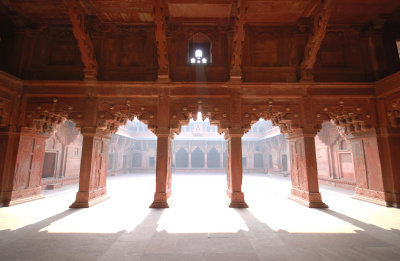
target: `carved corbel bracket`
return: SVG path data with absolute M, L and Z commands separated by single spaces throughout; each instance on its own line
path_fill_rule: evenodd
M 322 2 L 319 11 L 314 18 L 314 22 L 313 31 L 307 42 L 305 49 L 304 58 L 302 62 L 300 67 L 301 81 L 313 81 L 313 72 L 318 53 L 326 33 L 328 22 L 330 18 L 332 11 L 332 7 L 335 0 L 326 0 Z
M 170 126 L 176 134 L 179 134 L 182 126 L 189 124 L 190 119 L 197 120 L 197 113 L 202 111 L 202 120 L 209 118 L 211 125 L 216 125 L 220 134 L 224 132 L 229 126 L 229 114 L 228 112 L 229 104 L 225 103 L 208 101 L 204 101 L 200 99 L 196 100 L 189 100 L 185 100 L 177 101 L 173 103 L 171 107 Z
M 400 128 L 400 98 L 399 98 L 389 101 L 388 103 L 386 117 L 387 115 L 388 122 L 390 122 L 391 127 L 396 128 Z
M 9 125 L 11 110 L 11 102 L 8 100 L 4 99 L 0 99 L 0 127 L 4 127 Z
M 240 81 L 242 77 L 242 69 L 243 53 L 243 49 L 245 37 L 245 27 L 244 29 L 247 9 L 246 4 L 246 0 L 239 0 L 236 4 L 234 15 L 234 27 L 232 48 L 231 67 L 230 76 L 231 80 L 236 81 L 234 80 Z
M 328 105 L 320 106 L 322 108 L 316 108 L 317 112 L 315 116 L 316 126 L 317 129 L 322 129 L 322 122 L 330 121 L 336 126 L 340 134 L 344 137 L 350 135 L 371 131 L 369 130 L 374 127 L 374 119 L 370 109 L 366 103 L 357 105 L 353 102 L 345 103 L 345 100 L 340 99 L 337 104 L 332 104 Z
M 77 129 L 81 128 L 83 121 L 83 111 L 82 104 L 78 100 L 73 101 L 69 99 L 65 99 L 59 100 L 59 98 L 54 98 L 50 99 L 46 98 L 41 100 L 28 102 L 26 107 L 25 114 L 24 124 L 22 127 L 37 134 L 42 135 L 52 135 L 65 120 L 70 120 L 74 122 Z
M 165 15 L 166 9 L 163 4 L 163 0 L 154 0 L 154 12 L 155 32 L 157 48 L 158 62 L 158 80 L 169 80 L 169 67 L 168 55 L 167 32 L 167 26 L 166 19 Z
M 156 106 L 154 100 L 154 104 L 150 104 L 142 105 L 133 103 L 129 100 L 120 100 L 116 100 L 99 102 L 97 118 L 97 127 L 103 131 L 108 132 L 112 134 L 118 131 L 119 126 L 126 124 L 128 120 L 134 120 L 135 116 L 139 120 L 143 122 L 148 125 L 148 129 L 152 131 L 156 128 Z
M 298 105 L 280 101 L 274 101 L 270 99 L 265 102 L 254 104 L 245 104 L 242 108 L 243 113 L 242 117 L 243 127 L 246 132 L 250 130 L 251 126 L 255 123 L 261 118 L 265 120 L 271 120 L 274 126 L 279 126 L 281 133 L 284 134 L 293 132 L 301 126 L 299 120 L 299 110 Z
M 69 16 L 72 24 L 73 33 L 78 43 L 79 48 L 81 53 L 81 58 L 83 63 L 85 67 L 84 70 L 85 80 L 97 80 L 98 70 L 98 65 L 95 54 L 94 46 L 88 30 L 87 19 L 86 15 L 82 7 L 78 1 L 74 0 L 64 0 L 66 7 L 67 7 Z

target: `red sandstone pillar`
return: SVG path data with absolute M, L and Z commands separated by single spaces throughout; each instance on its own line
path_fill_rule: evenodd
M 170 133 L 169 128 L 164 130 L 159 130 L 156 132 L 157 140 L 157 149 L 156 172 L 156 190 L 153 203 L 150 206 L 150 208 L 168 208 L 170 203 L 171 189 L 171 160 L 172 142 L 173 134 Z
M 383 99 L 378 99 L 377 108 L 378 106 L 379 126 L 377 130 L 377 139 L 379 151 L 379 156 L 382 169 L 383 184 L 385 193 L 386 205 L 400 208 L 400 127 L 394 118 L 393 112 L 388 111 L 398 108 L 397 103 L 393 102 L 389 105 L 391 107 L 386 107 L 386 101 Z
M 0 133 L 0 147 L 1 155 L 0 160 L 1 194 L 1 203 L 5 206 L 9 206 L 25 202 L 42 198 L 41 191 L 41 180 L 44 157 L 45 149 L 45 143 L 46 137 L 29 132 L 18 132 L 14 130 L 7 130 L 9 131 Z
M 82 155 L 80 169 L 79 191 L 77 193 L 75 202 L 69 208 L 85 208 L 90 207 L 109 198 L 106 193 L 106 182 L 107 168 L 106 163 L 108 155 L 108 150 L 110 138 L 110 134 L 99 133 L 98 130 L 89 128 L 82 131 L 83 138 L 82 147 Z
M 243 170 L 242 165 L 242 142 L 241 138 L 243 134 L 241 130 L 230 130 L 225 136 L 227 143 L 227 156 L 228 154 L 227 163 L 227 200 L 229 203 L 229 207 L 234 208 L 247 208 L 248 206 L 244 199 L 244 194 L 241 189 L 242 183 Z
M 355 190 L 356 194 L 353 198 L 381 205 L 386 206 L 398 206 L 400 191 L 399 180 L 395 172 L 399 173 L 400 164 L 397 157 L 400 150 L 400 139 L 398 135 L 393 135 L 384 132 L 377 136 L 375 130 L 371 130 L 370 132 L 348 136 L 347 139 L 351 141 L 355 174 L 356 178 L 356 186 Z M 383 164 L 381 166 L 381 159 Z
M 389 206 L 400 208 L 400 129 L 394 130 L 382 129 L 378 137 L 378 141 L 379 155 L 382 167 L 383 177 L 383 183 L 385 191 L 385 197 L 386 205 Z
M 319 191 L 318 178 L 315 144 L 315 140 L 314 140 L 316 133 L 313 132 L 309 133 L 305 133 L 299 129 L 296 133 L 288 134 L 286 136 L 290 143 L 291 163 L 291 176 L 292 184 L 291 195 L 289 198 L 299 203 L 311 208 L 327 208 L 328 206 L 323 202 Z

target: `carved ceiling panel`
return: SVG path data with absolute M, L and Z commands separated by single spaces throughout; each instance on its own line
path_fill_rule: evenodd
M 393 13 L 396 9 L 400 8 L 400 2 L 397 0 L 355 0 L 351 1 L 347 0 L 336 0 L 336 2 L 332 13 L 331 22 L 335 24 L 346 24 L 355 22 L 359 24 L 364 24 L 375 20 L 379 18 L 379 14 L 386 14 Z

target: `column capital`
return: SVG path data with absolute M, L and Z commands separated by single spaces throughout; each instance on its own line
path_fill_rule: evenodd
M 291 140 L 299 138 L 310 137 L 314 138 L 317 134 L 317 130 L 315 129 L 305 129 L 299 128 L 295 131 L 290 133 L 286 133 L 285 136 L 288 140 Z
M 225 134 L 225 138 L 226 140 L 232 138 L 239 138 L 243 137 L 244 133 L 244 130 L 242 129 L 233 129 L 229 128 L 229 130 L 228 128 Z
M 84 136 L 100 136 L 104 138 L 111 139 L 112 134 L 110 132 L 100 129 L 96 127 L 82 127 L 81 130 L 81 134 Z
M 161 129 L 156 128 L 154 131 L 154 133 L 158 138 L 161 137 L 167 137 L 173 139 L 174 135 L 174 131 L 171 129 L 163 128 L 159 128 Z

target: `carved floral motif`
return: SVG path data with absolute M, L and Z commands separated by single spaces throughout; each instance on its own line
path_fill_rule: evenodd
M 157 105 L 154 100 L 154 104 L 147 104 L 143 105 L 133 103 L 129 100 L 115 100 L 113 101 L 108 101 L 100 102 L 99 104 L 97 122 L 97 128 L 103 131 L 110 133 L 116 133 L 120 125 L 125 125 L 128 120 L 132 120 L 136 117 L 141 121 L 148 125 L 148 127 L 152 132 L 156 127 L 156 110 Z
M 387 116 L 390 123 L 392 127 L 396 127 L 396 128 L 400 127 L 400 98 L 398 98 L 388 102 Z
M 25 115 L 25 122 L 24 127 L 40 135 L 48 134 L 52 135 L 63 122 L 67 119 L 73 121 L 76 125 L 77 130 L 82 126 L 83 118 L 83 107 L 82 107 L 84 103 L 79 100 L 64 99 L 60 101 L 58 98 L 47 98 L 36 101 L 32 100 L 27 102 L 27 107 Z
M 270 100 L 261 102 L 256 104 L 244 104 L 242 109 L 243 113 L 242 118 L 244 128 L 246 132 L 251 129 L 251 125 L 258 121 L 261 117 L 265 120 L 271 120 L 274 126 L 279 126 L 280 130 L 282 134 L 291 133 L 295 132 L 300 127 L 299 118 L 299 110 L 298 105 L 291 103 L 279 101 L 275 101 L 271 99 Z
M 339 132 L 342 136 L 351 135 L 368 131 L 372 128 L 373 124 L 372 114 L 369 111 L 367 102 L 362 105 L 356 105 L 352 103 L 347 104 L 344 100 L 340 99 L 337 104 L 326 105 L 321 108 L 319 108 L 319 112 L 316 113 L 316 117 L 318 124 L 319 130 L 323 121 L 330 121 L 335 124 Z

